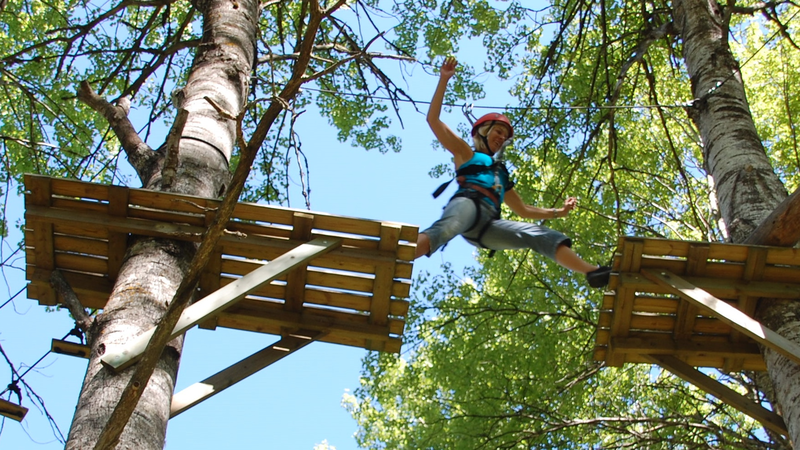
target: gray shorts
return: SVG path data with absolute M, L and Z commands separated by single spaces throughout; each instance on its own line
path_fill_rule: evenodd
M 518 249 L 529 248 L 543 255 L 555 260 L 555 253 L 559 246 L 564 245 L 571 247 L 571 240 L 562 233 L 538 224 L 505 220 L 495 220 L 486 229 L 478 242 L 478 237 L 487 222 L 491 220 L 494 214 L 494 207 L 486 201 L 478 199 L 481 209 L 480 218 L 476 224 L 477 209 L 475 200 L 463 197 L 457 197 L 450 200 L 444 210 L 442 217 L 429 228 L 423 231 L 430 240 L 430 250 L 429 255 L 436 251 L 456 236 L 461 235 L 469 242 L 476 246 L 496 250 Z

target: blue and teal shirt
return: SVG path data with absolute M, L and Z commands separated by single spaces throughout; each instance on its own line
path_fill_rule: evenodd
M 460 187 L 456 193 L 457 196 L 474 190 L 464 186 L 468 184 L 479 186 L 495 193 L 498 199 L 500 204 L 502 204 L 505 193 L 513 188 L 515 183 L 511 181 L 509 173 L 505 166 L 500 162 L 495 162 L 492 157 L 484 153 L 476 151 L 471 159 L 460 166 L 457 171 L 457 177 Z M 471 166 L 485 166 L 486 170 L 476 170 L 478 167 L 467 168 Z M 491 199 L 485 198 L 486 201 L 493 205 L 495 204 Z

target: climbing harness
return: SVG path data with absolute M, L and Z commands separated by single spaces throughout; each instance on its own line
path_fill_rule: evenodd
M 514 188 L 514 182 L 510 180 L 510 175 L 503 161 L 499 159 L 493 159 L 492 165 L 474 164 L 463 166 L 456 171 L 456 176 L 440 185 L 433 193 L 433 198 L 437 198 L 455 179 L 461 188 L 450 200 L 460 197 L 471 199 L 474 203 L 476 208 L 476 217 L 468 231 L 474 229 L 481 220 L 481 202 L 488 199 L 494 207 L 494 213 L 480 230 L 476 239 L 464 238 L 483 248 L 487 248 L 482 242 L 483 236 L 493 222 L 501 218 L 501 193 Z M 494 177 L 494 185 L 490 188 L 466 181 L 468 176 L 480 175 L 485 173 L 492 173 Z M 493 256 L 496 251 L 490 249 L 489 257 Z M 502 151 L 497 154 L 502 157 Z M 505 179 L 505 186 L 501 183 Z

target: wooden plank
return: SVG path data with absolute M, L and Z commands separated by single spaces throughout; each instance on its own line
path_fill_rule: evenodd
M 622 287 L 617 289 L 617 295 L 613 311 L 612 320 L 610 327 L 610 332 L 611 336 L 626 336 L 630 329 L 632 317 L 633 300 L 635 292 L 626 288 Z M 621 367 L 624 363 L 624 355 L 609 351 L 608 355 L 611 359 L 606 362 L 613 367 Z
M 763 247 L 753 247 L 749 249 L 749 254 L 745 264 L 743 279 L 744 282 L 758 281 L 762 279 L 764 275 L 767 253 L 767 249 Z M 754 296 L 745 295 L 740 297 L 739 309 L 749 316 L 753 315 L 757 306 L 758 298 Z
M 642 252 L 647 255 L 657 255 L 664 256 L 685 257 L 688 255 L 690 241 L 680 241 L 664 239 L 650 238 L 636 238 L 642 243 L 643 247 Z
M 685 363 L 692 367 L 715 368 L 721 368 L 724 363 L 724 358 L 713 356 L 690 356 L 685 357 Z M 766 369 L 762 358 L 754 358 L 745 359 L 745 366 L 743 370 L 754 371 L 765 371 Z M 643 355 L 636 353 L 629 353 L 627 357 L 626 363 L 633 364 L 652 364 L 652 360 L 649 359 L 649 355 Z
M 678 305 L 676 325 L 673 332 L 675 341 L 682 341 L 688 339 L 694 328 L 698 313 L 698 308 L 693 303 L 681 300 Z M 691 276 L 704 276 L 707 267 L 706 263 L 710 250 L 710 245 L 703 243 L 691 243 L 688 250 L 686 275 Z
M 652 333 L 647 337 L 616 337 L 611 339 L 612 345 L 615 349 L 628 353 L 672 355 L 678 355 L 683 357 L 692 356 L 703 356 L 710 355 L 724 358 L 741 357 L 760 357 L 759 347 L 752 342 L 735 344 L 728 342 L 688 341 L 675 341 L 663 335 Z
M 2 399 L 0 399 L 0 415 L 4 416 L 17 421 L 21 422 L 24 418 L 28 411 L 28 409 L 19 405 L 10 402 Z
M 74 211 L 72 212 L 32 207 L 28 210 L 29 220 L 39 218 L 44 222 L 58 223 L 56 231 L 66 234 L 76 235 L 100 239 L 107 239 L 110 233 L 117 232 L 184 240 L 197 241 L 202 238 L 204 227 L 181 224 L 162 223 L 140 220 L 115 219 L 98 213 Z M 257 254 L 262 257 L 270 258 L 270 252 L 277 255 L 291 247 L 293 243 L 283 240 L 262 238 L 248 236 L 246 241 L 237 236 L 225 235 L 221 240 L 224 250 L 228 250 L 228 243 L 242 247 L 250 247 L 253 254 Z M 378 242 L 374 241 L 375 250 L 343 249 L 341 256 L 362 261 L 362 268 L 367 271 L 377 263 L 393 265 L 396 257 L 386 251 L 376 255 Z M 344 240 L 344 243 L 363 245 L 355 241 Z M 336 259 L 332 257 L 327 260 L 335 264 Z M 406 265 L 406 271 L 411 272 L 411 265 Z M 414 249 L 409 245 L 405 245 L 409 251 Z
M 290 311 L 300 311 L 303 306 L 305 294 L 308 271 L 308 264 L 304 264 L 296 267 L 287 276 L 287 280 L 285 298 L 285 308 Z M 291 236 L 292 240 L 306 241 L 311 238 L 312 230 L 314 223 L 314 216 L 310 214 L 296 212 L 293 219 L 294 220 Z
M 706 277 L 683 276 L 685 280 L 719 298 L 736 299 L 741 295 L 746 295 L 756 297 L 767 297 L 793 299 L 800 298 L 800 286 L 797 282 L 800 278 L 800 271 L 795 276 L 794 282 L 753 281 L 747 282 L 740 279 L 719 278 L 713 278 L 708 273 Z M 638 274 L 619 273 L 620 285 L 641 292 L 646 292 L 656 294 L 666 294 L 670 292 L 667 288 L 657 284 Z M 660 268 L 649 267 L 655 271 Z
M 633 310 L 638 312 L 664 314 L 677 315 L 679 303 L 681 302 L 677 299 L 651 295 L 636 295 L 633 302 L 634 304 Z
M 94 273 L 105 276 L 108 272 L 108 260 L 104 258 L 87 255 L 83 255 L 68 253 L 55 253 L 55 268 L 63 268 L 80 272 Z M 37 259 L 37 268 L 42 266 L 38 263 L 38 256 Z
M 743 281 L 748 282 L 756 280 L 760 280 L 763 276 L 768 249 L 764 247 L 751 247 L 746 261 L 743 276 Z M 747 295 L 739 295 L 738 300 L 738 309 L 748 316 L 753 317 L 758 301 L 758 297 Z M 731 371 L 741 371 L 744 361 L 740 359 L 728 359 L 725 364 L 725 368 Z M 748 340 L 746 336 L 735 329 L 730 332 L 730 342 L 742 342 Z
M 56 258 L 53 237 L 53 224 L 35 221 L 32 225 L 35 238 L 33 244 L 34 248 L 33 251 L 35 255 L 36 267 L 43 269 L 47 271 L 51 271 L 56 268 Z M 40 291 L 39 303 L 47 305 L 55 305 L 57 302 L 57 296 L 53 289 Z
M 234 329 L 269 334 L 280 334 L 287 326 L 300 324 L 298 322 L 293 322 L 285 323 L 274 320 L 267 320 L 260 318 L 254 318 L 245 314 L 243 315 L 223 313 L 219 316 L 218 326 Z M 325 337 L 320 339 L 320 341 L 329 343 L 352 346 L 362 348 L 367 348 L 367 342 L 376 342 L 380 340 L 380 336 L 376 335 L 368 337 L 336 330 L 331 330 Z M 385 337 L 385 347 L 387 352 L 399 352 L 402 342 L 399 338 L 393 337 Z M 314 322 L 309 322 L 310 326 L 319 325 L 318 330 L 330 329 L 330 324 L 318 324 Z M 397 350 L 390 350 L 392 348 Z
M 308 270 L 307 283 L 313 285 L 358 292 L 372 292 L 374 283 L 374 277 L 367 276 L 356 274 L 346 274 L 312 268 Z
M 800 249 L 792 247 L 787 248 L 775 247 L 767 247 L 767 254 L 766 263 L 772 265 L 779 265 L 800 266 Z
M 635 291 L 627 288 L 622 285 L 618 287 L 613 310 L 613 321 L 611 325 L 611 336 L 627 336 L 631 323 Z M 642 254 L 643 244 L 642 240 L 626 240 L 625 244 L 622 250 L 620 268 L 620 272 L 638 272 L 640 267 Z M 617 367 L 621 367 L 625 361 L 625 355 L 622 353 L 618 353 L 610 349 L 607 355 L 608 359 L 607 362 L 610 366 Z
M 225 314 L 236 315 L 250 315 L 258 322 L 265 323 L 279 319 L 286 322 L 285 326 L 290 329 L 301 328 L 323 330 L 327 329 L 351 332 L 353 336 L 364 338 L 376 338 L 380 339 L 393 334 L 398 335 L 402 333 L 405 323 L 404 319 L 391 317 L 385 325 L 379 325 L 371 324 L 367 315 L 357 312 L 326 308 L 307 307 L 299 312 L 286 311 L 281 302 L 272 301 L 254 300 L 248 298 L 220 313 L 220 320 Z
M 49 206 L 51 203 L 51 195 L 52 189 L 51 178 L 37 175 L 26 174 L 24 178 L 26 190 L 30 193 L 25 195 L 26 203 L 26 208 L 31 205 L 42 206 Z
M 36 206 L 30 206 L 27 211 L 27 215 L 35 220 L 74 226 L 67 234 L 80 234 L 81 230 L 87 228 L 91 230 L 101 230 L 94 233 L 87 233 L 86 236 L 107 236 L 107 232 L 127 232 L 147 236 L 186 240 L 195 242 L 199 242 L 206 228 L 202 227 L 179 224 L 144 221 L 142 220 L 133 221 L 122 218 L 116 218 L 94 212 L 58 210 Z
M 128 242 L 128 234 L 125 232 L 115 232 L 109 234 L 108 245 L 108 275 L 111 280 L 116 280 L 118 274 L 123 262 Z M 109 204 L 108 212 L 110 216 L 125 218 L 128 214 L 128 197 L 129 189 L 118 186 L 108 186 Z
M 87 345 L 56 339 L 52 339 L 51 346 L 51 352 L 84 358 L 89 358 L 91 350 Z
M 204 216 L 206 211 L 211 210 L 215 210 L 221 204 L 221 200 L 200 197 L 196 196 L 141 189 L 130 189 L 129 196 L 129 203 L 135 208 L 131 208 L 131 214 L 137 211 L 157 211 L 175 213 L 181 213 L 188 216 L 200 217 Z
M 108 200 L 108 185 L 92 183 L 78 180 L 62 178 L 49 178 L 52 185 L 52 192 L 57 195 L 95 199 L 96 200 Z
M 27 243 L 33 245 L 37 267 L 50 271 L 55 268 L 55 245 L 53 239 L 54 226 L 46 220 L 40 220 L 28 213 L 31 208 L 46 208 L 50 206 L 52 194 L 52 183 L 49 177 L 25 175 L 26 188 L 29 193 L 25 198 L 26 205 L 25 218 L 27 226 L 33 230 L 34 241 Z M 55 305 L 57 300 L 55 292 L 49 290 L 40 292 L 44 298 L 38 298 L 41 304 Z
M 774 432 L 788 436 L 788 432 L 783 419 L 780 415 L 768 410 L 757 403 L 745 397 L 728 387 L 704 374 L 677 358 L 666 355 L 648 355 L 653 363 L 661 366 L 688 382 L 713 395 L 725 403 L 737 409 L 762 423 L 767 428 Z
M 376 268 L 376 274 L 372 292 L 373 296 L 370 311 L 370 323 L 381 325 L 385 325 L 388 320 L 389 309 L 391 292 L 393 283 L 394 271 L 394 266 L 382 266 Z M 381 228 L 381 239 L 380 250 L 392 252 L 396 252 L 398 247 L 400 231 L 400 227 L 395 225 L 387 224 L 383 224 Z
M 55 234 L 53 238 L 54 246 L 55 251 L 71 253 L 77 253 L 87 255 L 92 255 L 100 257 L 108 257 L 108 241 L 96 239 L 88 239 L 80 237 L 70 236 Z
M 382 266 L 376 267 L 375 278 L 373 285 L 372 296 L 369 319 L 370 323 L 378 325 L 387 325 L 388 319 L 393 281 L 395 269 L 394 264 L 390 266 Z M 381 229 L 379 250 L 396 253 L 398 248 L 400 232 L 400 226 L 389 224 L 382 224 Z M 379 351 L 383 351 L 385 346 L 383 342 L 379 343 L 368 341 L 365 346 Z
M 710 310 L 720 320 L 742 332 L 759 343 L 768 347 L 790 359 L 796 363 L 800 364 L 800 346 L 763 326 L 734 307 L 698 288 L 690 284 L 676 275 L 665 271 L 654 271 L 646 270 L 641 272 L 648 278 L 657 283 L 668 287 L 677 295 L 696 304 L 700 307 Z
M 370 342 L 384 341 L 402 343 L 399 338 L 390 335 L 390 330 L 385 327 L 368 324 L 365 317 L 331 311 L 304 309 L 302 313 L 296 313 L 283 310 L 279 305 L 275 307 L 262 307 L 255 311 L 237 306 L 221 313 L 218 319 L 218 326 L 271 334 L 279 334 L 282 329 L 295 327 L 300 328 L 330 332 L 322 341 L 339 343 L 350 342 L 358 342 L 357 346 L 364 347 Z M 399 336 L 405 322 L 397 320 L 390 320 L 389 326 L 396 333 L 391 333 Z
M 329 215 L 323 214 L 318 214 L 315 218 L 315 226 L 320 229 L 364 236 L 371 236 L 377 238 L 380 236 L 381 228 L 381 222 L 371 220 Z
M 194 384 L 172 396 L 170 419 L 195 405 L 215 395 L 272 364 L 302 348 L 316 340 L 325 333 L 316 331 L 303 331 L 298 334 L 285 336 L 275 343 L 200 382 Z
M 239 202 L 235 207 L 233 217 L 237 220 L 256 222 L 260 224 L 281 224 L 291 226 L 295 212 L 308 212 L 303 210 L 288 208 L 281 208 L 245 202 Z
M 186 308 L 181 316 L 172 333 L 173 338 L 181 334 L 199 322 L 222 311 L 243 298 L 252 290 L 261 285 L 269 282 L 314 258 L 319 254 L 326 252 L 341 244 L 339 240 L 325 240 L 319 239 L 299 246 L 237 281 L 226 286 Z M 121 370 L 133 363 L 144 351 L 155 329 L 152 328 L 130 341 L 127 345 L 108 349 L 101 360 L 106 365 L 116 371 Z
M 94 200 L 88 200 L 79 198 L 69 197 L 67 198 L 53 195 L 50 207 L 56 209 L 71 211 L 78 211 L 98 213 L 104 215 L 108 215 L 108 204 L 99 202 Z

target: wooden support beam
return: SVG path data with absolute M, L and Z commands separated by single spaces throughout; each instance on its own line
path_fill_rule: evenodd
M 796 244 L 800 239 L 800 223 L 797 219 L 800 215 L 800 189 L 798 189 L 777 206 L 769 216 L 763 220 L 760 224 L 743 243 L 751 245 L 757 245 L 780 246 L 790 247 Z
M 128 234 L 123 232 L 110 232 L 108 240 L 108 275 L 111 280 L 116 280 L 118 274 L 127 249 L 128 239 Z M 123 218 L 127 217 L 130 190 L 125 187 L 112 185 L 108 186 L 109 208 L 109 216 Z
M 632 289 L 628 289 L 622 286 L 617 286 L 617 294 L 614 303 L 612 323 L 610 327 L 612 336 L 627 336 L 629 332 L 633 309 L 633 304 L 636 292 Z M 642 251 L 645 244 L 640 240 L 636 240 L 632 239 L 627 241 L 623 247 L 619 272 L 637 272 L 641 269 Z M 625 354 L 615 352 L 610 347 L 607 356 L 607 362 L 610 366 L 621 367 L 625 361 Z
M 747 282 L 762 280 L 765 267 L 767 255 L 767 247 L 748 247 L 748 255 L 745 264 L 742 281 Z M 738 296 L 738 309 L 752 318 L 759 301 L 759 297 L 742 294 Z M 725 361 L 723 369 L 729 372 L 741 371 L 742 367 L 743 361 L 739 359 L 729 359 Z M 730 341 L 737 343 L 747 340 L 747 336 L 734 329 L 730 334 Z
M 89 358 L 90 354 L 90 349 L 87 345 L 56 339 L 52 339 L 51 346 L 51 352 L 61 354 L 83 358 Z
M 188 387 L 173 396 L 170 414 L 170 418 L 174 417 L 188 409 L 246 378 L 256 373 L 264 368 L 302 348 L 323 336 L 324 332 L 306 330 L 284 336 L 278 341 L 271 345 L 204 380 Z
M 726 358 L 738 358 L 760 356 L 759 346 L 751 342 L 740 343 L 722 342 L 677 341 L 661 337 L 611 337 L 611 346 L 617 351 L 625 353 L 636 353 L 644 355 L 673 355 L 688 356 L 703 355 L 718 356 Z
M 644 269 L 641 273 L 650 280 L 667 288 L 673 293 L 690 302 L 713 313 L 715 317 L 753 339 L 757 342 L 774 350 L 800 365 L 800 346 L 767 328 L 734 307 L 689 283 L 685 280 L 671 272 L 662 270 L 654 270 Z
M 729 298 L 737 298 L 742 295 L 754 297 L 761 297 L 795 299 L 800 298 L 800 284 L 783 282 L 759 281 L 745 281 L 738 279 L 684 276 L 685 281 L 718 297 Z M 660 293 L 665 290 L 638 273 L 621 272 L 618 276 L 621 286 L 640 292 L 656 292 Z
M 373 296 L 370 311 L 370 323 L 381 325 L 385 325 L 388 320 L 389 309 L 392 287 L 394 278 L 395 264 L 391 264 L 386 266 L 376 267 L 375 278 L 373 286 Z M 381 230 L 381 239 L 379 247 L 380 251 L 387 251 L 393 253 L 397 252 L 401 228 L 399 225 L 383 224 Z
M 207 318 L 215 315 L 237 302 L 262 285 L 269 283 L 318 256 L 328 252 L 341 245 L 341 239 L 319 238 L 299 246 L 257 269 L 245 276 L 221 288 L 210 295 L 196 302 L 185 309 L 172 331 L 170 339 L 180 335 L 193 326 Z M 108 348 L 101 360 L 103 364 L 115 371 L 119 371 L 136 362 L 146 348 L 155 330 L 153 328 L 132 339 L 127 345 Z
M 679 301 L 674 334 L 674 339 L 679 341 L 683 340 L 687 340 L 692 336 L 698 313 L 698 308 L 693 304 L 684 300 Z M 687 258 L 687 264 L 686 275 L 692 275 L 703 276 L 706 271 L 706 264 L 710 249 L 708 244 L 691 243 L 689 247 Z
M 745 397 L 721 383 L 706 375 L 677 358 L 667 355 L 648 355 L 648 359 L 673 373 L 688 382 L 713 395 L 722 401 L 757 420 L 766 428 L 781 435 L 788 436 L 787 428 L 782 417 L 774 412 L 766 409 L 757 403 Z
M 17 421 L 21 422 L 27 413 L 28 409 L 19 405 L 10 402 L 2 399 L 0 399 L 0 415 L 10 418 Z
M 308 276 L 308 265 L 306 264 L 293 269 L 288 275 L 284 303 L 286 310 L 295 312 L 300 311 L 303 307 L 305 296 L 306 284 Z M 300 241 L 307 241 L 311 239 L 314 217 L 313 215 L 300 212 L 295 212 L 293 216 L 293 225 L 291 235 L 292 239 Z

